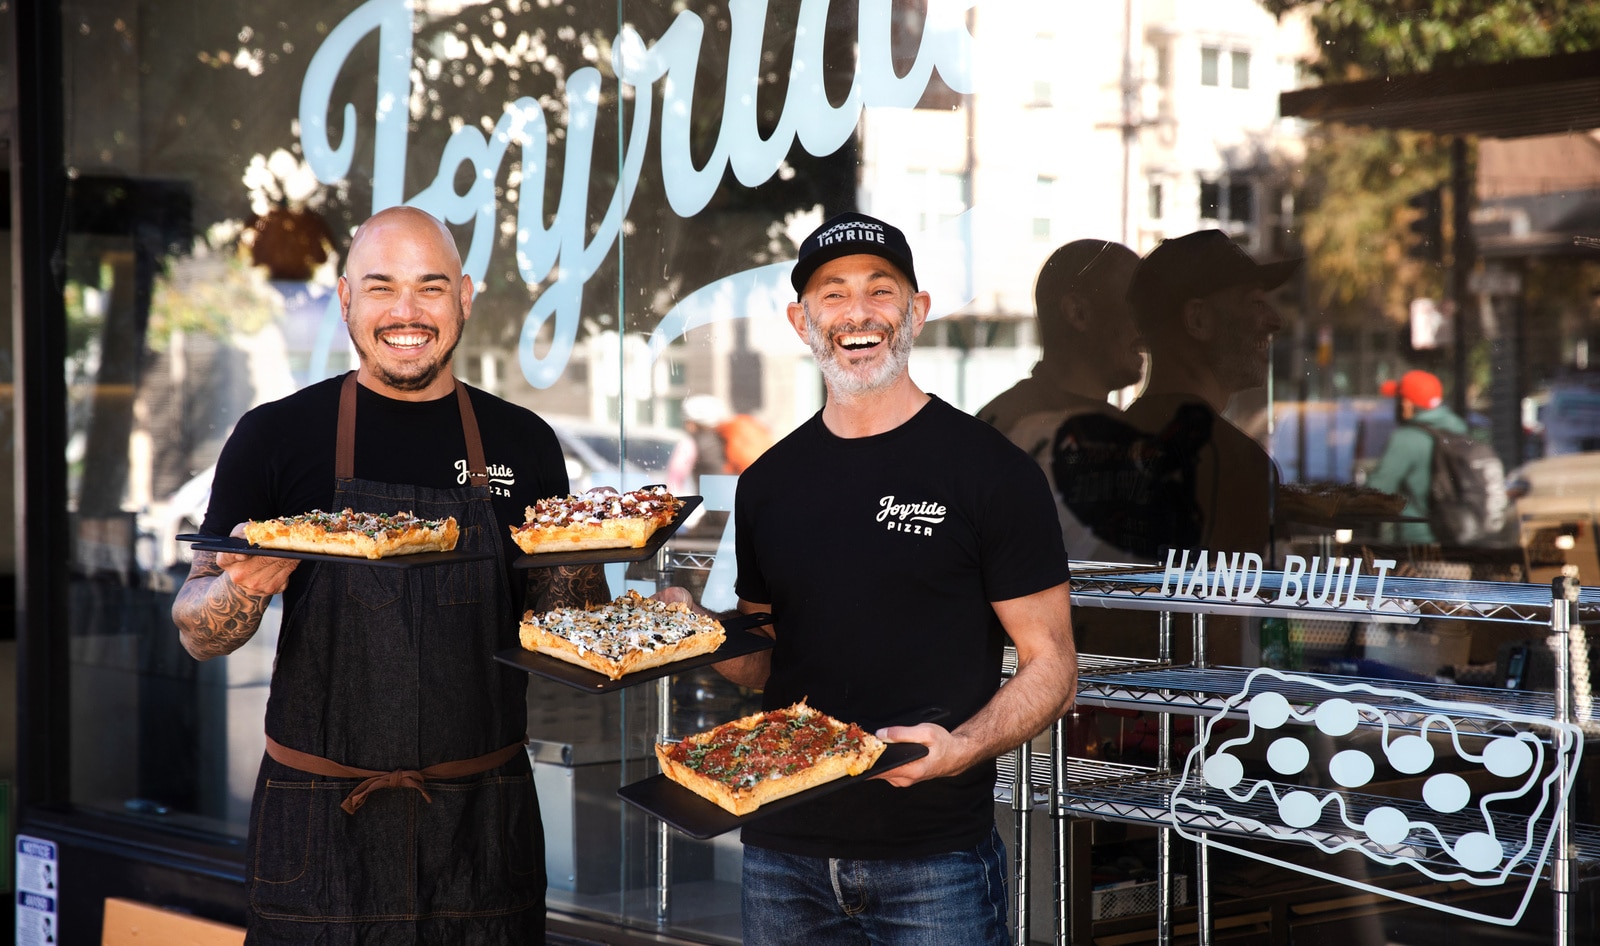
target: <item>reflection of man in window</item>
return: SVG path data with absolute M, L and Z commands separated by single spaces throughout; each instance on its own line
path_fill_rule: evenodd
M 1068 491 L 1100 488 L 1111 485 L 1103 478 L 1077 477 L 1070 482 L 1056 482 L 1050 448 L 1064 419 L 1088 413 L 1120 418 L 1122 414 L 1107 401 L 1112 392 L 1138 383 L 1142 369 L 1142 347 L 1125 293 L 1139 256 L 1123 245 L 1103 240 L 1085 239 L 1062 245 L 1046 261 L 1036 278 L 1035 299 L 1041 358 L 1030 374 L 979 410 L 976 416 L 998 428 L 1039 462 L 1050 479 L 1069 556 L 1077 560 L 1116 557 L 1068 508 Z
M 1264 448 L 1221 415 L 1234 395 L 1266 384 L 1271 337 L 1282 325 L 1266 294 L 1293 275 L 1301 260 L 1259 264 L 1220 230 L 1204 230 L 1163 242 L 1137 266 L 1128 294 L 1151 356 L 1151 372 L 1144 394 L 1128 408 L 1127 418 L 1147 433 L 1162 432 L 1165 448 L 1177 450 L 1198 526 L 1192 542 L 1155 534 L 1147 537 L 1153 546 L 1194 546 L 1215 550 L 1265 552 L 1270 541 L 1270 514 L 1278 474 Z

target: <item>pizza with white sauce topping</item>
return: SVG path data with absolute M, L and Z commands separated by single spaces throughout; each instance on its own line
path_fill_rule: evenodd
M 651 668 L 714 651 L 725 642 L 725 630 L 716 619 L 698 614 L 685 605 L 646 598 L 631 590 L 610 603 L 586 608 L 560 608 L 540 614 L 526 611 L 518 631 L 523 648 L 541 653 L 596 671 L 615 681 L 628 673 Z

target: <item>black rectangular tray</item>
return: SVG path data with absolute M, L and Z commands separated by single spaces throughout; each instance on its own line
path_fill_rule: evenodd
M 495 554 L 490 551 L 468 553 L 461 550 L 442 552 L 426 552 L 372 559 L 362 557 L 253 547 L 242 537 L 223 537 L 199 534 L 182 534 L 175 536 L 176 541 L 192 543 L 192 548 L 198 551 L 223 552 L 313 561 L 395 568 L 411 568 L 472 562 L 492 559 Z
M 770 649 L 775 641 L 766 635 L 752 633 L 750 629 L 772 622 L 772 615 L 767 612 L 753 612 L 722 621 L 726 640 L 716 651 L 628 674 L 616 680 L 584 667 L 544 654 L 517 647 L 498 652 L 493 656 L 498 661 L 541 677 L 592 693 L 609 692 L 714 663 Z
M 702 503 L 703 496 L 684 496 L 679 498 L 682 502 L 671 521 L 654 532 L 644 546 L 635 548 L 591 549 L 564 552 L 560 551 L 521 555 L 512 562 L 512 567 L 525 569 L 564 566 L 638 562 L 651 558 L 679 528 L 692 511 Z
M 861 775 L 843 777 L 784 798 L 768 802 L 749 815 L 737 816 L 660 774 L 624 786 L 616 792 L 620 798 L 693 838 L 706 839 L 726 833 L 767 815 L 841 790 L 927 755 L 927 747 L 919 743 L 889 743 L 875 764 Z M 947 715 L 943 709 L 929 708 L 904 723 L 937 720 Z

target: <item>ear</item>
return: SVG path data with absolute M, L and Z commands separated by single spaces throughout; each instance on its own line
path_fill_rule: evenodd
M 786 310 L 786 316 L 802 342 L 809 344 L 809 337 L 806 324 L 805 310 L 802 303 L 797 301 L 788 304 Z
M 337 293 L 339 300 L 342 321 L 348 322 L 351 299 L 351 291 L 347 277 L 339 276 L 337 284 Z
M 1211 308 L 1203 299 L 1190 299 L 1185 302 L 1181 314 L 1182 322 L 1186 332 L 1191 337 L 1202 340 L 1208 340 L 1212 338 L 1214 327 L 1214 321 Z
M 912 338 L 918 337 L 924 325 L 931 308 L 931 295 L 924 291 L 918 291 L 912 297 L 911 311 L 912 321 Z
M 1090 309 L 1088 301 L 1083 295 L 1074 292 L 1065 294 L 1059 302 L 1060 310 L 1064 324 L 1081 333 L 1088 332 L 1090 325 Z
M 461 282 L 459 299 L 464 320 L 470 318 L 472 305 L 474 297 L 474 286 L 470 276 L 463 274 Z

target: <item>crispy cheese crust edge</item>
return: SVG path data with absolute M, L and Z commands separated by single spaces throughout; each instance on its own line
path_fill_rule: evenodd
M 886 744 L 867 732 L 859 752 L 825 757 L 812 766 L 791 775 L 765 779 L 750 788 L 736 789 L 720 781 L 703 775 L 669 757 L 670 745 L 655 745 L 655 752 L 665 777 L 737 816 L 749 815 L 765 803 L 795 794 L 847 775 L 858 775 L 870 768 L 886 748 Z M 687 737 L 683 741 L 691 746 L 711 741 L 719 732 L 731 728 L 751 730 L 766 712 L 759 712 L 724 724 L 713 729 Z M 785 709 L 793 711 L 804 710 L 824 718 L 830 727 L 839 730 L 847 729 L 846 725 L 801 703 Z
M 561 526 L 510 526 L 512 537 L 520 549 L 528 555 L 548 552 L 614 548 L 639 548 L 644 546 L 659 527 L 669 521 L 670 517 L 664 521 L 656 518 L 641 519 L 635 518 L 602 520 L 595 522 Z
M 384 557 L 435 551 L 452 551 L 457 543 L 460 529 L 452 516 L 446 519 L 439 528 L 410 527 L 398 534 L 386 532 L 380 539 L 357 532 L 329 532 L 321 527 L 306 523 L 288 523 L 280 520 L 250 521 L 245 528 L 245 537 L 251 544 L 264 548 L 377 559 Z

